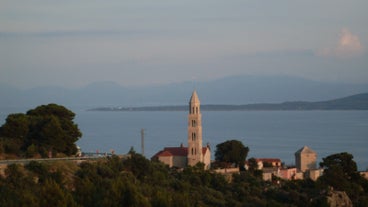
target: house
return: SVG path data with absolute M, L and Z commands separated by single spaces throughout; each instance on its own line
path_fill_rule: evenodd
M 263 168 L 262 171 L 262 179 L 265 181 L 272 181 L 274 175 L 275 177 L 278 173 L 278 168 L 273 168 L 273 167 L 271 168 Z
M 162 150 L 155 154 L 151 159 L 160 161 L 166 164 L 171 167 L 183 168 L 187 166 L 193 166 L 198 163 L 202 163 L 205 165 L 205 169 L 209 169 L 210 165 L 211 152 L 209 145 L 202 147 L 202 123 L 200 107 L 200 102 L 196 91 L 193 91 L 192 95 L 189 102 L 188 127 L 187 133 L 187 137 L 188 147 L 184 147 L 181 143 L 180 147 L 166 147 Z
M 277 158 L 258 158 L 256 159 L 257 165 L 257 169 L 261 170 L 262 169 L 265 167 L 281 167 L 281 160 Z
M 166 164 L 170 167 L 174 167 L 183 168 L 186 166 L 187 166 L 187 148 L 182 145 L 179 147 L 166 147 L 162 150 L 155 154 L 152 158 L 153 159 L 160 161 Z
M 293 167 L 289 167 L 291 168 L 281 168 L 278 173 L 278 177 L 279 177 L 286 180 L 292 180 L 303 179 L 303 173 L 297 170 L 297 168 Z

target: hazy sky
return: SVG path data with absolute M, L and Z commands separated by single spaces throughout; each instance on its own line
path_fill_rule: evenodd
M 297 76 L 317 80 L 368 83 L 368 0 L 244 0 L 180 0 L 37 0 L 0 0 L 0 82 L 22 88 L 50 85 L 61 86 L 70 88 L 79 87 L 98 81 L 113 81 L 125 86 L 138 85 L 160 84 L 196 80 L 210 80 L 232 75 L 247 74 L 257 75 L 270 74 Z

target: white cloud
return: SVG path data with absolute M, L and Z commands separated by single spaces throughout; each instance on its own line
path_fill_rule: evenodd
M 347 28 L 343 28 L 340 33 L 338 42 L 337 43 L 334 47 L 330 48 L 325 48 L 318 51 L 317 54 L 321 56 L 334 57 L 345 58 L 349 58 L 359 56 L 363 54 L 364 52 L 364 48 L 360 41 L 359 37 L 358 36 L 351 33 Z

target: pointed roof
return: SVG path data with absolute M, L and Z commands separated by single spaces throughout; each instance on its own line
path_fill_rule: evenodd
M 296 152 L 294 153 L 297 154 L 303 154 L 301 153 L 306 154 L 316 154 L 316 152 L 309 148 L 310 147 L 305 146 L 303 147 Z
M 200 103 L 196 90 L 194 90 L 190 99 L 190 103 Z

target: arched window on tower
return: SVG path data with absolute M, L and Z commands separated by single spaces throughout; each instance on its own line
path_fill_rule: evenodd
M 196 114 L 198 114 L 198 107 L 196 107 Z
M 196 133 L 194 131 L 192 134 L 192 141 L 195 141 L 196 139 Z
M 192 147 L 191 149 L 191 153 L 193 156 L 193 152 L 194 152 Z

